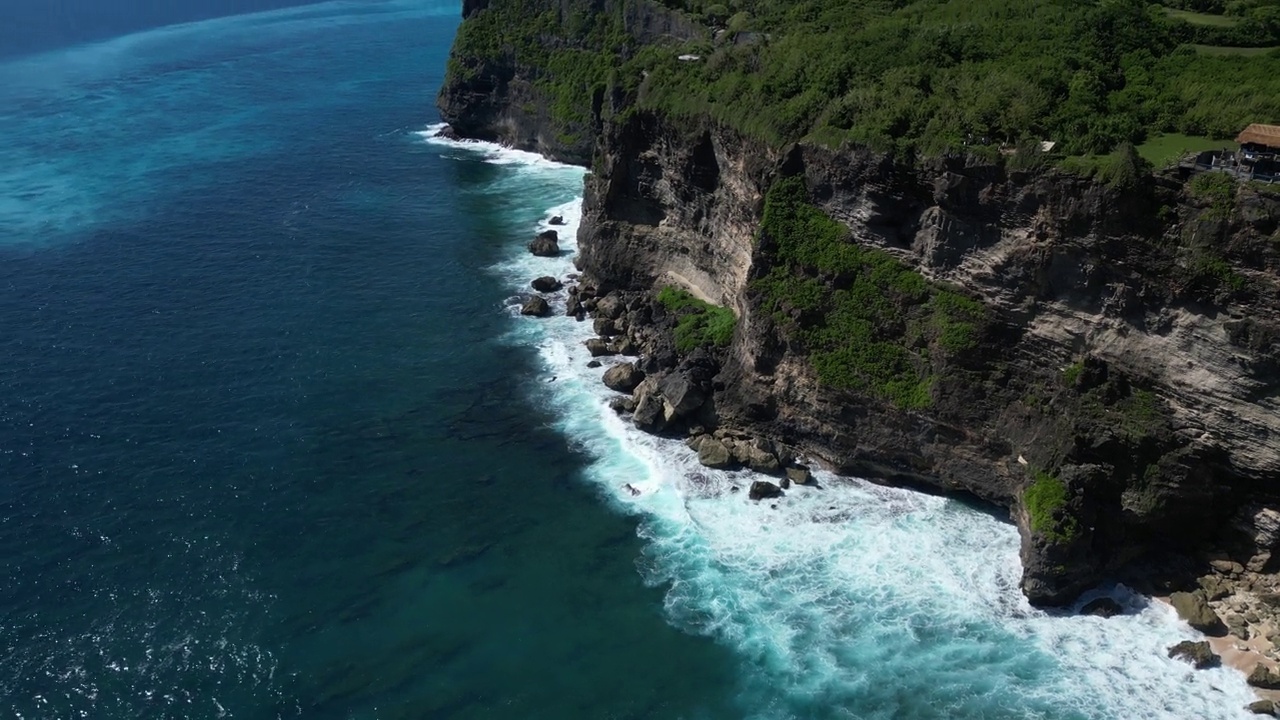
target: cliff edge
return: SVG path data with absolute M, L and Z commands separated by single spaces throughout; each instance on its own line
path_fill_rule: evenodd
M 641 351 L 639 363 L 654 380 L 635 388 L 629 413 L 659 389 L 656 377 L 678 377 L 707 397 L 687 422 L 655 428 L 670 433 L 729 431 L 766 439 L 784 456 L 815 458 L 841 472 L 981 499 L 1008 509 L 1023 538 L 1023 591 L 1036 604 L 1065 604 L 1104 578 L 1123 578 L 1156 591 L 1195 589 L 1243 633 L 1280 633 L 1280 627 L 1244 619 L 1276 590 L 1277 478 L 1280 467 L 1280 189 L 1215 174 L 1150 173 L 1130 149 L 1117 152 L 1120 171 L 1087 176 L 1036 152 L 905 154 L 810 138 L 779 144 L 692 107 L 676 112 L 645 101 L 647 75 L 626 76 L 627 63 L 655 52 L 703 60 L 688 50 L 752 41 L 647 0 L 525 3 L 470 0 L 439 103 L 443 117 L 461 135 L 505 143 L 594 168 L 586 182 L 579 264 L 594 294 L 627 297 L 626 321 L 610 328 Z M 678 311 L 634 300 L 670 285 L 732 312 L 737 319 L 728 342 L 679 349 L 644 326 L 673 328 Z M 527 47 L 493 30 L 518 19 L 537 26 Z

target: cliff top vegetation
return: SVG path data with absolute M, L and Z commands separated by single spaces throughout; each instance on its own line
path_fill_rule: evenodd
M 464 24 L 455 53 L 454 73 L 470 72 L 465 59 L 506 54 L 539 72 L 538 84 L 552 95 L 556 115 L 569 133 L 582 126 L 601 97 L 623 97 L 623 106 L 662 111 L 677 116 L 708 117 L 774 145 L 805 138 L 833 146 L 849 141 L 884 151 L 938 154 L 1054 141 L 1067 154 L 1103 153 L 1165 133 L 1228 139 L 1250 122 L 1280 122 L 1280 0 L 1167 0 L 1164 6 L 1137 0 L 917 0 L 621 0 L 612 3 L 595 0 L 494 0 Z M 634 35 L 636 7 L 645 2 L 664 6 L 696 31 L 641 44 Z

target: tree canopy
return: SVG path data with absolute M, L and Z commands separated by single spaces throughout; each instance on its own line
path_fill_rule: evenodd
M 707 116 L 773 144 L 805 138 L 834 146 L 847 141 L 883 150 L 932 154 L 1053 139 L 1068 154 L 1105 153 L 1160 132 L 1227 138 L 1251 122 L 1280 122 L 1280 50 L 1266 48 L 1280 45 L 1280 0 L 1171 0 L 1168 7 L 1135 0 L 918 0 L 656 0 L 702 26 L 701 39 L 641 46 L 623 31 L 623 2 L 613 17 L 586 0 L 541 3 L 530 0 L 493 0 L 489 10 L 463 24 L 458 51 L 508 52 L 541 71 L 539 83 L 552 94 L 567 124 L 579 124 L 603 91 L 632 106 L 680 116 Z M 679 60 L 690 53 L 700 60 Z

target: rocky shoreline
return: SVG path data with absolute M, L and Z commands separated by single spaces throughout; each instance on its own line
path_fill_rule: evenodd
M 574 272 L 565 278 L 539 277 L 529 283 L 534 292 L 523 305 L 522 315 L 547 317 L 551 307 L 543 295 L 565 291 L 565 314 L 591 324 L 595 337 L 584 342 L 592 358 L 590 367 L 607 366 L 601 381 L 618 395 L 609 403 L 613 410 L 647 433 L 685 441 L 706 468 L 727 470 L 748 469 L 767 478 L 753 481 L 746 490 L 750 501 L 777 502 L 792 486 L 816 483 L 800 450 L 776 439 L 725 424 L 716 409 L 716 393 L 724 390 L 722 351 L 705 347 L 679 352 L 675 340 L 680 314 L 664 306 L 655 292 L 615 290 L 603 291 L 582 275 Z M 1214 549 L 1198 560 L 1185 561 L 1182 574 L 1167 568 L 1154 568 L 1147 575 L 1130 572 L 1125 579 L 1172 607 L 1181 619 L 1206 636 L 1205 640 L 1180 642 L 1167 649 L 1169 657 L 1185 661 L 1196 670 L 1226 665 L 1243 673 L 1260 698 L 1246 709 L 1258 715 L 1280 715 L 1280 578 L 1270 558 L 1280 544 L 1280 511 L 1255 506 L 1235 519 L 1237 545 Z M 1107 617 L 1124 612 L 1122 607 L 1106 597 L 1085 604 L 1079 612 Z M 542 232 L 530 245 L 530 252 L 538 254 L 556 234 Z M 1185 569 L 1208 566 L 1212 571 L 1194 578 Z

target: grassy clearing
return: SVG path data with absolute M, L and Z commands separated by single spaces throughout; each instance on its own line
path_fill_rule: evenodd
M 1165 9 L 1170 18 L 1181 20 L 1194 25 L 1214 27 L 1236 27 L 1240 22 L 1240 18 L 1180 10 L 1169 8 Z
M 1237 47 L 1202 45 L 1194 45 L 1196 52 L 1201 55 L 1222 57 L 1223 56 L 1254 57 L 1266 55 L 1273 51 L 1280 50 L 1280 46 L 1276 47 Z
M 1177 133 L 1153 135 L 1136 148 L 1139 155 L 1157 168 L 1165 167 L 1176 162 L 1186 155 L 1207 150 L 1238 149 L 1238 145 L 1234 141 L 1215 139 L 1204 136 L 1196 136 Z

